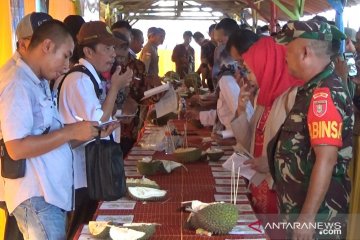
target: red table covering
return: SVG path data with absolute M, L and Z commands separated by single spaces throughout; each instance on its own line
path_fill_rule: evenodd
M 167 190 L 167 197 L 163 201 L 157 202 L 136 202 L 134 210 L 122 210 L 118 209 L 112 210 L 107 209 L 105 210 L 98 208 L 93 219 L 95 220 L 99 215 L 134 215 L 133 222 L 139 222 L 158 223 L 162 225 L 156 226 L 156 234 L 150 239 L 162 239 L 166 240 L 177 239 L 210 239 L 206 236 L 196 235 L 194 230 L 189 230 L 184 226 L 189 214 L 181 209 L 181 202 L 185 201 L 198 200 L 205 202 L 211 202 L 215 201 L 214 194 L 230 195 L 230 193 L 216 193 L 215 185 L 215 180 L 213 176 L 211 166 L 206 162 L 199 162 L 186 164 L 186 168 L 178 168 L 169 174 L 164 174 L 152 176 L 148 176 L 148 178 L 157 182 L 163 190 Z M 194 129 L 190 126 L 187 131 L 191 133 L 189 137 L 189 144 L 195 144 L 205 149 L 211 145 L 211 143 L 205 144 L 201 143 L 202 137 L 207 137 L 211 135 L 209 129 Z M 211 239 L 266 239 L 265 235 L 256 231 L 250 234 L 211 236 Z M 173 155 L 165 155 L 164 152 L 155 152 L 152 159 L 163 159 L 174 160 Z M 75 239 L 89 239 L 89 235 L 81 234 L 83 227 L 79 227 Z M 183 122 L 177 120 L 175 126 L 182 132 Z M 237 204 L 250 204 L 246 196 L 246 200 L 238 201 Z M 146 132 L 156 131 L 155 128 L 148 126 Z M 238 212 L 241 214 L 254 214 L 251 207 L 251 210 L 246 212 Z M 238 223 L 238 225 L 244 225 L 248 228 L 248 222 Z M 220 145 L 228 145 L 226 141 L 222 141 Z M 125 161 L 137 161 L 125 159 Z M 220 167 L 221 165 L 215 166 Z

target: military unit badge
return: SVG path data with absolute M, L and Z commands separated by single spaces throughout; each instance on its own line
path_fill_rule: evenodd
M 327 100 L 316 100 L 318 101 L 313 101 L 313 111 L 315 116 L 320 117 L 324 116 L 324 115 L 327 111 Z

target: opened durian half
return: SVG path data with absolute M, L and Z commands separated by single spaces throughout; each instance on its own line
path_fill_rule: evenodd
M 156 182 L 149 179 L 145 177 L 141 178 L 137 178 L 139 179 L 133 178 L 128 178 L 126 179 L 126 183 L 127 187 L 146 187 L 159 189 L 160 188 L 158 184 Z
M 126 223 L 122 226 L 133 230 L 134 230 L 146 233 L 145 234 L 145 235 L 138 240 L 146 240 L 150 238 L 155 232 L 156 228 L 156 224 L 152 223 Z
M 220 160 L 220 158 L 224 155 L 224 151 L 222 149 L 216 148 L 210 148 L 206 150 L 206 153 L 209 159 L 209 161 L 216 161 Z
M 193 147 L 189 147 L 187 148 L 179 148 L 174 151 L 174 155 L 177 161 L 184 163 L 193 162 L 198 161 L 201 157 L 201 153 L 202 153 L 201 149 Z
M 102 221 L 89 221 L 89 230 L 92 236 L 96 238 L 103 239 L 107 239 L 111 236 L 111 238 L 114 239 L 131 239 L 146 240 L 150 238 L 155 232 L 155 228 L 157 224 L 151 223 L 126 223 L 121 226 L 115 223 Z M 112 228 L 113 234 L 110 233 Z M 133 230 L 135 231 L 128 231 Z
M 142 175 L 149 176 L 154 175 L 160 173 L 167 173 L 167 172 L 163 165 L 161 161 L 152 161 L 148 162 L 142 161 L 141 160 L 137 162 L 137 168 L 138 172 Z
M 96 238 L 106 239 L 109 238 L 109 233 L 111 225 L 110 226 L 111 222 L 101 221 L 90 221 L 88 225 L 90 234 Z
M 232 204 L 226 203 L 219 203 L 215 204 L 211 204 L 201 209 L 195 213 L 192 213 L 190 220 L 190 224 L 196 229 L 200 228 L 210 232 L 214 234 L 226 234 L 232 230 L 235 226 L 237 222 L 238 218 L 238 210 L 236 206 Z
M 167 192 L 164 190 L 157 189 L 153 188 L 143 187 L 128 187 L 128 192 L 130 197 L 135 200 L 142 201 L 158 201 L 163 199 L 164 198 L 165 198 Z
M 182 166 L 183 167 L 187 170 L 185 166 L 184 165 L 174 161 L 166 160 L 155 160 L 147 161 L 141 160 L 137 162 L 137 168 L 139 173 L 143 175 L 153 175 L 163 173 L 170 173 L 175 169 Z

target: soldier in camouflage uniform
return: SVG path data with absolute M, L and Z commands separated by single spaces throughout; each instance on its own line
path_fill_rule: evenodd
M 319 221 L 338 221 L 337 217 L 341 214 L 347 214 L 350 196 L 350 182 L 347 172 L 352 155 L 352 135 L 354 118 L 352 102 L 341 80 L 334 72 L 334 66 L 330 59 L 331 53 L 331 39 L 344 39 L 345 35 L 335 28 L 331 28 L 327 23 L 312 21 L 304 22 L 296 21 L 288 23 L 282 34 L 277 37 L 278 43 L 287 43 L 287 60 L 290 73 L 296 77 L 305 81 L 304 85 L 299 88 L 294 105 L 278 133 L 273 161 L 269 163 L 274 179 L 279 203 L 280 213 L 284 215 L 287 221 L 305 223 L 313 223 Z M 291 238 L 296 239 L 313 239 L 314 230 L 302 229 L 291 230 Z M 346 228 L 342 227 L 342 234 L 324 236 L 328 239 L 343 238 L 346 233 Z M 325 237 L 318 234 L 316 237 Z

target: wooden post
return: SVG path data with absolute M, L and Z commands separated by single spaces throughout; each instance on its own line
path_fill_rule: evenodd
M 270 19 L 266 16 L 267 15 L 263 13 L 251 0 L 247 0 L 247 2 L 250 8 L 255 9 L 257 13 L 261 15 L 267 22 L 270 22 Z
M 334 8 L 336 12 L 335 21 L 337 27 L 340 31 L 344 32 L 343 16 L 343 12 L 347 1 L 345 0 L 337 1 L 339 0 L 328 0 L 328 3 Z M 345 41 L 341 41 L 340 53 L 344 53 L 345 51 Z
M 278 17 L 277 14 L 277 7 L 274 2 L 269 3 L 271 4 L 271 13 L 270 30 L 270 34 L 274 32 L 276 32 L 276 28 L 277 18 Z

